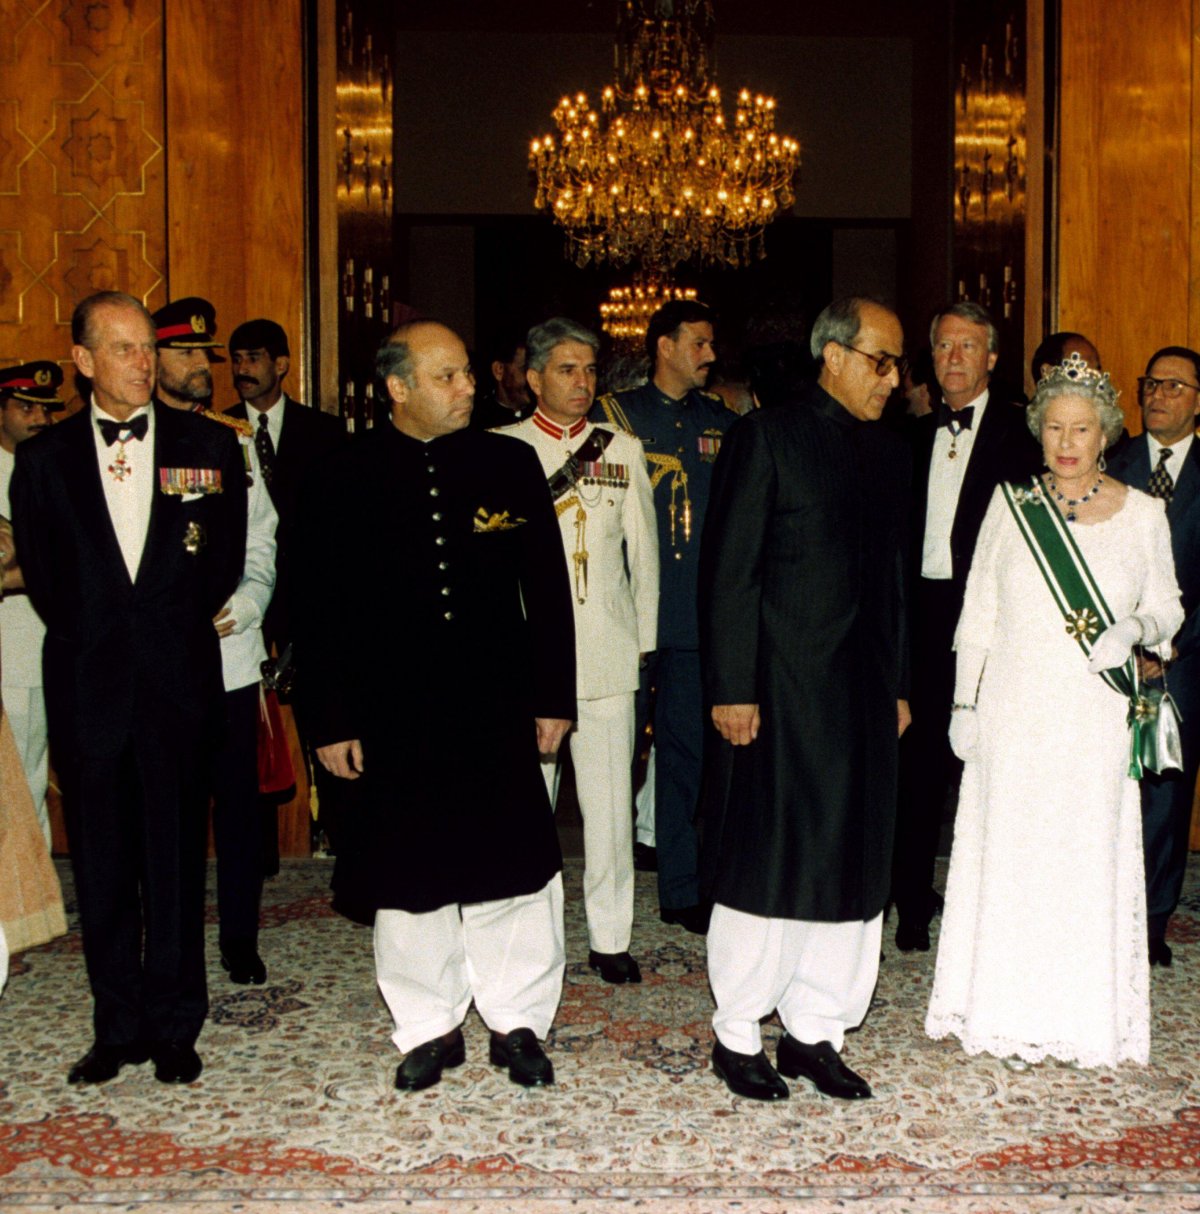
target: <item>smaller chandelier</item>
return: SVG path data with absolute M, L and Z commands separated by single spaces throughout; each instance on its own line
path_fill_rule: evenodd
M 650 317 L 665 304 L 674 300 L 694 301 L 697 297 L 696 289 L 676 287 L 639 274 L 629 286 L 617 286 L 610 289 L 608 301 L 599 305 L 602 330 L 619 345 L 637 346 L 644 339 Z
M 713 44 L 715 37 L 711 0 L 674 0 L 666 5 L 649 0 L 622 0 L 619 9 L 616 80 L 603 91 L 599 114 L 590 107 L 586 93 L 563 98 L 552 114 L 559 133 L 534 139 L 528 163 L 536 178 L 535 208 L 546 209 L 565 230 L 570 257 L 576 264 L 640 262 L 646 268 L 663 274 L 685 260 L 713 266 L 742 266 L 763 255 L 762 230 L 793 202 L 791 184 L 799 162 L 799 144 L 775 132 L 775 100 L 743 90 L 738 96 L 732 128 L 727 126 L 715 77 Z

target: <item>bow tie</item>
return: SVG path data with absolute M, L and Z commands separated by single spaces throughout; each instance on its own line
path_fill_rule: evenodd
M 971 429 L 974 406 L 967 406 L 956 410 L 952 409 L 943 401 L 939 406 L 938 421 L 938 426 L 949 426 L 953 423 L 957 423 L 960 429 Z
M 120 421 L 98 418 L 97 422 L 105 445 L 109 446 L 122 439 L 123 435 L 140 441 L 145 437 L 148 427 L 148 415 L 142 414 L 126 421 Z

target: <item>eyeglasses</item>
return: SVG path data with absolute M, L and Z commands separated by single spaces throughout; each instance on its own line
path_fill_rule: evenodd
M 1179 397 L 1184 388 L 1200 391 L 1200 386 L 1175 379 L 1158 379 L 1153 377 L 1145 376 L 1137 379 L 1139 395 L 1146 400 L 1160 390 L 1164 398 L 1171 399 Z
M 859 354 L 874 363 L 876 373 L 880 378 L 889 375 L 893 368 L 897 370 L 900 377 L 903 378 L 909 366 L 909 361 L 905 356 L 886 353 L 879 355 L 874 355 L 845 343 L 838 343 L 846 349 Z

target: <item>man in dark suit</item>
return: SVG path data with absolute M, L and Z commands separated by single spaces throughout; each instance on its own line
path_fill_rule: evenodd
M 340 419 L 287 397 L 282 384 L 290 368 L 290 346 L 284 329 L 271 319 L 255 319 L 240 324 L 230 336 L 229 348 L 234 387 L 241 399 L 226 415 L 247 420 L 253 429 L 257 460 L 277 515 L 275 588 L 262 625 L 267 654 L 283 655 L 292 641 L 291 596 L 296 577 L 308 576 L 312 570 L 297 564 L 296 516 L 301 486 L 313 466 L 345 444 L 346 434 Z M 318 763 L 311 764 L 317 787 L 319 818 L 313 825 L 315 845 L 322 831 L 335 843 L 344 791 Z M 303 748 L 308 751 L 306 724 L 302 712 L 295 712 Z M 275 806 L 263 804 L 269 812 L 269 829 L 277 831 Z
M 939 904 L 932 883 L 942 815 L 950 784 L 959 768 L 947 743 L 954 682 L 953 641 L 978 532 L 997 483 L 1033 474 L 1039 454 L 1026 426 L 1024 411 L 989 393 L 989 378 L 998 356 L 998 333 L 988 313 L 976 303 L 963 302 L 943 310 L 933 320 L 930 337 L 935 378 L 942 398 L 937 410 L 913 422 L 913 478 L 910 575 L 911 700 L 914 724 L 901 747 L 901 778 L 891 893 L 899 916 L 895 942 L 901 950 L 929 950 L 929 923 Z
M 245 554 L 246 489 L 241 457 L 232 434 L 197 417 L 151 403 L 155 381 L 155 327 L 143 305 L 129 296 L 108 292 L 84 299 L 71 319 L 76 369 L 91 381 L 91 405 L 18 449 L 12 491 L 16 539 L 28 593 L 48 628 L 44 651 L 45 689 L 51 745 L 61 786 L 94 1009 L 95 1043 L 70 1071 L 68 1082 L 98 1083 L 113 1078 L 123 1065 L 153 1059 L 158 1080 L 190 1083 L 203 1068 L 193 1046 L 207 1012 L 203 926 L 207 766 L 222 707 L 221 664 L 213 617 L 238 583 Z
M 287 335 L 279 324 L 267 318 L 245 321 L 232 332 L 228 343 L 234 387 L 241 401 L 227 411 L 230 416 L 249 420 L 255 431 L 255 451 L 280 522 L 277 529 L 276 588 L 264 622 L 264 638 L 268 647 L 281 654 L 293 637 L 290 619 L 290 587 L 296 574 L 302 576 L 308 571 L 295 569 L 295 520 L 300 488 L 312 465 L 335 451 L 345 440 L 345 431 L 339 419 L 286 396 L 282 383 L 290 368 L 290 349 Z
M 1165 939 L 1167 924 L 1179 901 L 1186 864 L 1194 793 L 1200 762 L 1200 450 L 1195 441 L 1196 418 L 1200 411 L 1200 355 L 1192 349 L 1170 346 L 1159 351 L 1150 359 L 1138 389 L 1145 429 L 1109 461 L 1112 476 L 1166 501 L 1176 575 L 1182 594 L 1185 622 L 1175 638 L 1167 675 L 1169 690 L 1181 713 L 1183 770 L 1160 775 L 1147 773 L 1141 781 L 1144 855 L 1147 881 L 1147 915 L 1150 963 L 1165 966 L 1172 964 L 1172 952 Z M 1140 657 L 1141 674 L 1148 680 L 1162 679 L 1162 667 L 1151 655 Z
M 733 425 L 715 468 L 701 555 L 699 607 L 706 696 L 720 738 L 710 737 L 700 815 L 702 892 L 715 902 L 708 939 L 709 976 L 716 1002 L 713 1068 L 735 1094 L 765 1100 L 786 1098 L 790 1091 L 762 1051 L 760 1022 L 777 1010 L 787 1032 L 778 1049 L 778 1072 L 806 1077 L 827 1095 L 850 1099 L 870 1097 L 870 1087 L 839 1058 L 844 1034 L 864 1020 L 878 973 L 883 908 L 887 898 L 896 785 L 897 739 L 910 720 L 903 694 L 902 568 L 909 461 L 902 441 L 878 421 L 899 380 L 903 334 L 895 313 L 870 299 L 848 298 L 830 304 L 815 321 L 810 343 L 820 376 L 786 406 L 753 412 Z
M 567 566 L 551 496 L 537 455 L 518 439 L 467 429 L 474 391 L 466 349 L 453 331 L 428 320 L 402 326 L 378 352 L 376 371 L 392 402 L 391 417 L 321 467 L 302 495 L 302 526 L 322 558 L 320 573 L 296 586 L 297 649 L 304 674 L 300 687 L 319 761 L 348 786 L 353 800 L 334 874 L 335 907 L 374 925 L 376 980 L 395 1021 L 394 1043 L 407 1055 L 396 1072 L 396 1088 L 410 1092 L 431 1086 L 465 1058 L 461 1024 L 473 999 L 491 1034 L 489 1059 L 525 1087 L 554 1083 L 553 1068 L 539 1043 L 553 1023 L 564 973 L 561 855 L 538 755 L 555 753 L 575 711 L 575 640 Z

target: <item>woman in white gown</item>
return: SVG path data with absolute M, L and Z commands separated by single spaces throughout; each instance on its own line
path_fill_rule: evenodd
M 1043 491 L 1061 512 L 1116 621 L 1094 640 L 1090 661 L 1071 634 L 1001 489 L 997 489 L 980 533 L 956 636 L 957 670 L 950 743 L 965 762 L 927 1030 L 931 1037 L 957 1036 L 966 1050 L 1036 1063 L 1049 1056 L 1087 1066 L 1149 1061 L 1149 985 L 1139 787 L 1129 773 L 1128 700 L 1104 681 L 1098 671 L 1123 665 L 1136 645 L 1166 647 L 1183 621 L 1163 503 L 1104 476 L 1099 458 L 1124 421 L 1107 376 L 1090 370 L 1077 356 L 1045 371 L 1028 411 L 1031 428 L 1044 444 Z

